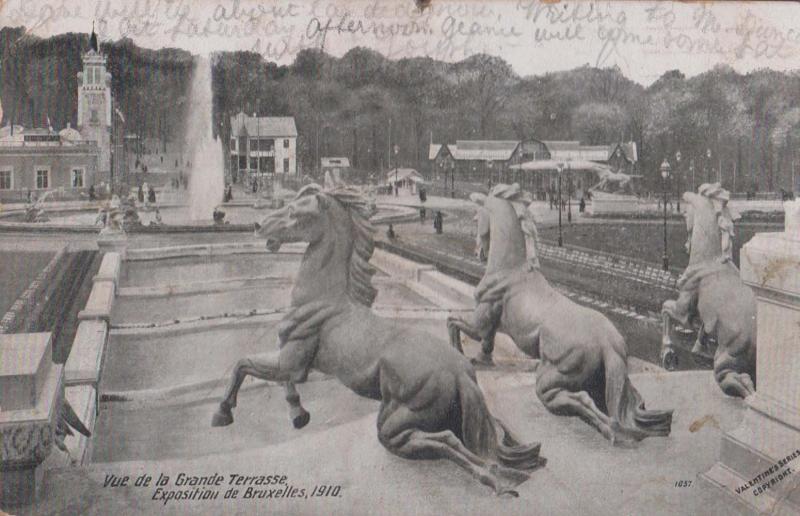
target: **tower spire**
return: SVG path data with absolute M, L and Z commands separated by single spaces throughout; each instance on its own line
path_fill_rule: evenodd
M 92 23 L 92 31 L 90 37 L 90 48 L 96 52 L 99 53 L 97 34 L 95 33 L 94 20 Z

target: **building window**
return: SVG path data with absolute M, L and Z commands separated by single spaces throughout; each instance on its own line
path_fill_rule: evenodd
M 74 168 L 71 172 L 71 184 L 72 188 L 84 188 L 84 169 L 80 168 Z
M 236 149 L 236 140 L 235 138 L 231 138 L 230 141 L 230 149 L 231 151 L 235 151 Z
M 239 167 L 237 167 L 241 170 L 243 170 L 247 169 L 247 157 L 245 156 L 239 156 Z
M 98 110 L 96 109 L 92 109 L 91 112 L 90 122 L 95 123 L 99 122 Z
M 250 160 L 250 169 L 252 169 L 254 170 L 258 168 L 258 159 L 255 157 L 251 157 Z
M 260 140 L 254 139 L 250 139 L 250 148 L 251 152 L 260 150 L 259 141 Z
M 288 149 L 290 145 L 289 144 L 289 139 L 284 139 L 283 142 L 283 147 L 286 149 Z
M 289 160 L 288 158 L 284 158 L 283 161 L 283 171 L 284 173 L 288 173 L 289 171 Z
M 10 190 L 13 188 L 12 181 L 12 170 L 0 170 L 0 190 Z
M 38 169 L 36 172 L 36 189 L 45 189 L 49 188 L 49 170 L 45 169 Z

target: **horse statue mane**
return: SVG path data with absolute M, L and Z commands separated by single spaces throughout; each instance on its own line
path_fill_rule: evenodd
M 538 231 L 536 226 L 534 214 L 530 210 L 532 199 L 529 193 L 521 189 L 518 183 L 508 184 L 498 183 L 489 192 L 488 196 L 503 199 L 508 201 L 520 203 L 524 206 L 524 210 L 519 215 L 522 230 L 525 237 L 526 249 L 528 260 L 531 266 L 536 269 L 540 268 L 540 263 L 538 257 Z M 470 194 L 470 200 L 483 207 L 486 198 L 483 194 L 475 193 Z
M 336 184 L 330 182 L 327 189 L 315 183 L 303 186 L 298 192 L 295 199 L 310 195 L 317 195 L 324 199 L 338 203 L 349 216 L 353 227 L 353 243 L 348 272 L 348 294 L 351 299 L 366 306 L 371 308 L 378 291 L 372 285 L 372 277 L 376 271 L 369 262 L 374 251 L 374 243 L 373 234 L 375 230 L 369 219 L 371 211 L 368 201 L 361 195 L 359 191 L 342 183 Z
M 721 187 L 720 183 L 707 183 L 699 186 L 697 193 L 685 193 L 684 198 L 699 212 L 709 209 L 713 210 L 713 216 L 719 229 L 720 245 L 722 255 L 727 258 L 732 258 L 732 253 L 734 233 L 734 221 L 740 219 L 740 214 L 728 206 L 730 195 L 728 191 Z M 696 218 L 692 225 L 698 224 Z

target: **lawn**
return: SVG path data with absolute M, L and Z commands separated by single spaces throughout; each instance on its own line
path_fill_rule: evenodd
M 619 223 L 579 224 L 566 225 L 562 227 L 564 244 L 573 245 L 631 257 L 657 264 L 662 263 L 663 249 L 663 226 L 656 224 Z M 668 225 L 667 232 L 668 254 L 671 266 L 682 270 L 688 263 L 689 258 L 685 248 L 688 233 L 683 223 Z M 782 226 L 773 224 L 740 224 L 735 227 L 734 260 L 738 266 L 740 248 L 753 237 L 755 233 L 780 231 Z M 555 242 L 558 238 L 558 227 L 553 227 L 540 230 L 540 236 L 544 239 Z
M 7 312 L 16 300 L 49 262 L 53 258 L 53 253 L 46 252 L 0 251 L 0 317 Z

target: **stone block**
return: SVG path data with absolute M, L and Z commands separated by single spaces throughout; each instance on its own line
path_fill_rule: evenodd
M 94 283 L 88 300 L 84 309 L 77 316 L 81 320 L 99 319 L 109 321 L 111 310 L 113 305 L 115 294 L 114 284 L 110 282 L 105 281 Z
M 0 390 L 0 476 L 0 506 L 7 507 L 33 503 L 41 491 L 42 477 L 42 463 L 50 453 L 64 393 L 63 384 L 63 366 L 52 363 L 50 347 L 52 335 L 46 334 L 16 334 L 0 336 L 0 366 L 5 381 L 27 386 L 22 389 L 9 389 L 9 383 L 5 383 Z M 34 386 L 35 398 L 30 404 L 30 386 Z
M 104 254 L 98 273 L 93 279 L 94 282 L 105 281 L 112 281 L 116 289 L 119 284 L 121 269 L 121 265 L 122 261 L 120 253 L 114 252 L 108 252 Z
M 50 333 L 32 333 L 28 334 L 8 334 L 0 335 L 0 411 L 22 410 L 33 408 L 40 397 L 52 363 L 52 341 Z
M 65 365 L 65 385 L 70 386 L 87 384 L 96 387 L 99 381 L 102 364 L 108 333 L 108 326 L 106 322 L 101 320 L 84 320 L 79 324 L 70 353 Z

